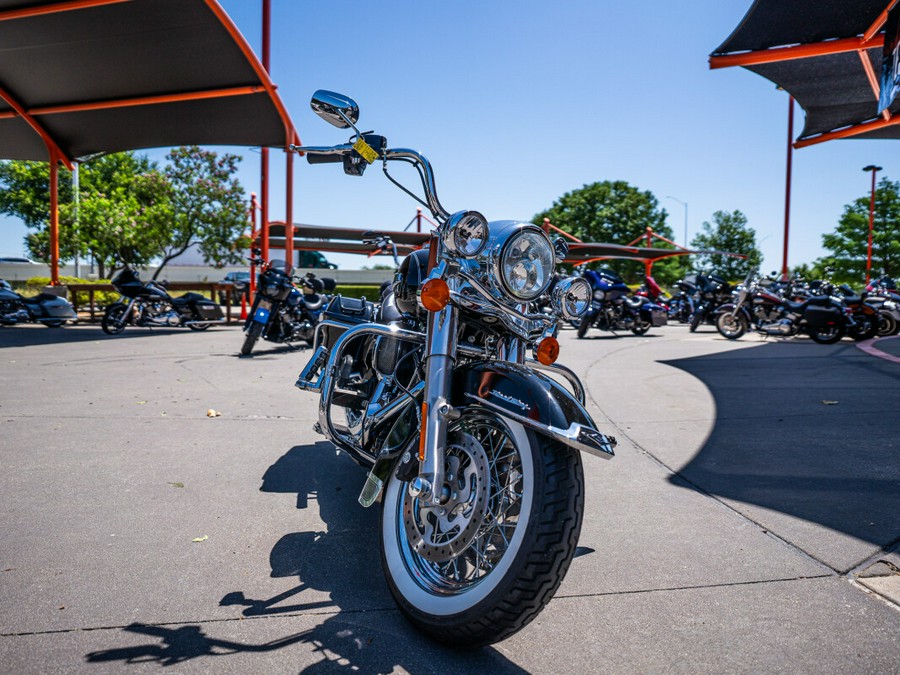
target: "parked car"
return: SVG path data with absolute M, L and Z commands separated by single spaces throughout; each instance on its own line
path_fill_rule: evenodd
M 25 257 L 15 256 L 4 256 L 0 258 L 0 264 L 29 264 L 34 265 L 39 264 Z
M 230 291 L 219 291 L 219 304 L 230 304 L 235 305 L 240 304 L 242 296 L 246 297 L 249 303 L 249 291 L 250 273 L 247 271 L 240 271 L 236 272 L 230 272 L 226 274 L 224 279 L 220 283 L 226 283 L 232 286 Z

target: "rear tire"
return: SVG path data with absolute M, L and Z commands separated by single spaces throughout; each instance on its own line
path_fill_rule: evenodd
M 189 324 L 188 327 L 192 330 L 199 331 L 203 331 L 209 328 L 211 324 L 207 323 L 201 323 L 199 324 Z
M 408 494 L 409 483 L 398 479 L 394 470 L 385 487 L 381 534 L 382 565 L 388 585 L 402 613 L 414 626 L 436 640 L 457 648 L 471 649 L 502 640 L 528 624 L 550 600 L 565 575 L 574 555 L 583 518 L 584 484 L 580 454 L 492 413 L 474 407 L 461 410 L 462 416 L 451 428 L 446 448 L 448 475 L 455 469 L 459 473 L 448 482 L 453 495 L 446 507 L 433 507 Z
M 240 353 L 244 356 L 249 355 L 252 351 L 254 346 L 261 334 L 263 329 L 263 324 L 253 321 L 247 330 L 246 335 Z
M 808 326 L 807 331 L 811 339 L 820 344 L 834 344 L 841 340 L 845 333 L 845 329 L 844 325 L 835 323 L 834 325 L 813 328 Z
M 878 333 L 880 322 L 880 313 L 877 312 L 872 315 L 864 315 L 856 319 L 856 325 L 846 332 L 851 338 L 857 341 L 867 340 L 875 337 Z
M 123 332 L 125 328 L 126 322 L 124 315 L 127 307 L 121 303 L 114 303 L 107 308 L 101 321 L 101 327 L 104 332 L 109 335 L 117 335 Z
M 638 318 L 635 324 L 631 329 L 631 331 L 634 335 L 641 336 L 647 333 L 652 326 L 650 322 Z

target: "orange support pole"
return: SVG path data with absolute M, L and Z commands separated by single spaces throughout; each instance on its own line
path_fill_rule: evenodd
M 58 169 L 59 159 L 56 153 L 51 150 L 50 157 L 50 247 L 51 269 L 51 285 L 55 286 L 59 285 L 59 229 L 58 196 Z
M 285 259 L 288 266 L 293 266 L 293 240 L 294 236 L 293 215 L 293 153 L 286 150 L 286 207 L 285 230 Z

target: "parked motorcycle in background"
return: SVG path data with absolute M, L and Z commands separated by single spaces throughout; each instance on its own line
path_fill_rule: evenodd
M 289 343 L 302 340 L 312 345 L 316 326 L 328 297 L 324 291 L 334 291 L 335 281 L 329 278 L 318 279 L 312 272 L 303 277 L 292 277 L 290 267 L 283 261 L 274 261 L 267 263 L 257 256 L 250 262 L 263 268 L 257 283 L 257 291 L 244 327 L 245 336 L 240 353 L 245 356 L 250 354 L 259 338 L 276 343 Z M 294 284 L 295 280 L 300 286 L 299 290 Z
M 583 277 L 591 285 L 592 301 L 590 310 L 580 321 L 577 326 L 577 336 L 582 339 L 591 327 L 609 331 L 624 331 L 629 330 L 636 335 L 643 335 L 652 327 L 667 325 L 667 313 L 665 308 L 651 301 L 645 296 L 628 296 L 630 290 L 618 274 L 608 269 L 584 270 Z
M 206 330 L 212 324 L 226 322 L 219 305 L 198 293 L 190 292 L 176 298 L 169 294 L 164 282 L 150 281 L 144 284 L 136 271 L 126 267 L 111 279 L 111 283 L 123 297 L 120 301 L 108 306 L 101 321 L 101 329 L 110 336 L 122 333 L 127 325 L 146 327 L 187 327 L 196 331 Z
M 697 289 L 694 298 L 694 310 L 690 318 L 689 325 L 690 332 L 695 332 L 700 325 L 705 324 L 715 325 L 716 319 L 713 313 L 715 309 L 730 300 L 733 289 L 727 280 L 715 274 L 706 275 L 705 274 L 687 275 L 686 280 L 692 281 Z
M 677 321 L 680 323 L 689 323 L 695 309 L 695 300 L 698 296 L 698 288 L 694 282 L 696 278 L 694 274 L 689 278 L 680 279 L 674 284 L 678 291 L 677 295 L 673 296 L 668 303 L 669 309 L 669 318 Z
M 478 211 L 447 212 L 438 200 L 431 163 L 415 150 L 388 147 L 385 137 L 357 130 L 358 107 L 351 98 L 319 90 L 310 103 L 317 115 L 340 129 L 354 129 L 349 143 L 328 147 L 295 147 L 313 163 L 340 162 L 346 174 L 360 176 L 371 163 L 380 162 L 384 173 L 396 161 L 415 167 L 425 192 L 421 201 L 439 223 L 429 246 L 406 257 L 378 308 L 370 302 L 335 296 L 316 330 L 316 348 L 296 385 L 320 396 L 317 430 L 369 471 L 358 500 L 365 507 L 382 498 L 381 557 L 388 586 L 402 613 L 419 629 L 446 644 L 471 648 L 504 639 L 530 622 L 558 588 L 574 555 L 584 511 L 584 482 L 580 452 L 610 458 L 616 441 L 600 433 L 584 406 L 584 389 L 574 372 L 556 364 L 558 321 L 577 318 L 587 311 L 592 289 L 582 278 L 560 279 L 552 293 L 553 315 L 531 311 L 530 305 L 546 291 L 562 256 L 544 231 L 532 224 L 508 220 L 489 223 Z M 569 385 L 567 389 L 542 371 L 549 371 Z
M 886 275 L 882 275 L 870 281 L 865 290 L 865 299 L 879 310 L 880 320 L 877 336 L 884 337 L 897 334 L 900 330 L 900 294 L 898 294 L 894 280 Z
M 73 306 L 64 298 L 46 293 L 41 293 L 36 296 L 26 298 L 13 290 L 11 285 L 6 281 L 0 278 L 0 326 L 6 326 L 32 322 L 43 324 L 48 327 L 59 327 L 70 321 L 74 323 L 77 319 L 77 314 Z
M 721 305 L 712 312 L 718 332 L 727 339 L 737 340 L 752 328 L 761 334 L 786 337 L 806 333 L 815 341 L 822 344 L 831 344 L 840 340 L 846 331 L 851 311 L 838 298 L 827 295 L 812 296 L 798 301 L 789 300 L 778 293 L 776 289 L 762 284 L 759 276 L 751 271 L 738 288 L 734 302 Z

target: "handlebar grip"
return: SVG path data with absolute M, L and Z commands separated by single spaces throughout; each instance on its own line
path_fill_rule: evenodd
M 319 154 L 307 153 L 307 160 L 309 164 L 336 163 L 341 163 L 343 160 L 342 155 L 332 154 L 327 155 Z

